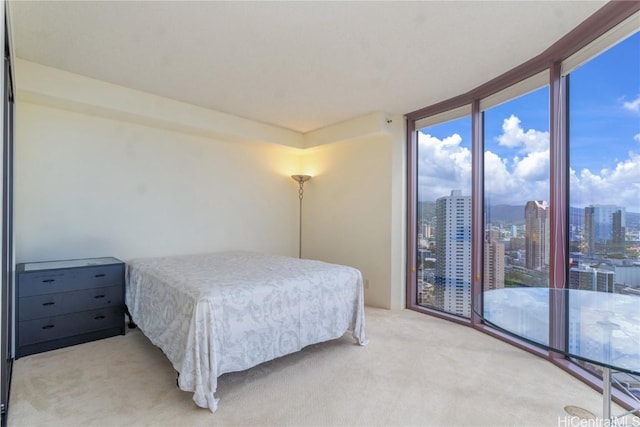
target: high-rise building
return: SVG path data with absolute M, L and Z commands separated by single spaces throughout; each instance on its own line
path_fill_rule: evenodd
M 584 208 L 584 239 L 586 243 L 586 253 L 590 256 L 597 254 L 620 253 L 624 253 L 626 228 L 626 212 L 625 208 L 612 205 L 592 205 Z
M 509 251 L 517 251 L 524 250 L 525 248 L 525 238 L 523 237 L 512 237 L 509 241 Z
M 569 288 L 602 292 L 614 292 L 614 279 L 615 273 L 612 271 L 583 266 L 570 269 L 569 282 Z
M 593 256 L 595 253 L 595 206 L 589 206 L 584 208 L 583 234 L 584 244 L 587 246 L 583 249 L 587 256 Z
M 485 241 L 488 242 L 492 242 L 497 241 L 500 237 L 500 231 L 497 229 L 487 229 L 489 230 L 485 230 Z
M 484 290 L 504 288 L 505 266 L 505 256 L 504 258 L 505 247 L 503 242 L 499 242 L 497 234 L 491 231 L 487 231 L 484 246 L 484 275 L 483 286 Z
M 528 201 L 525 207 L 525 265 L 527 269 L 534 270 L 547 270 L 549 263 L 549 228 L 548 205 L 546 201 Z
M 462 196 L 460 190 L 453 190 L 450 196 L 440 197 L 436 202 L 436 257 L 434 299 L 435 306 L 446 311 L 470 318 L 471 308 L 471 196 Z
M 626 233 L 624 209 L 619 209 L 612 213 L 612 234 L 611 251 L 612 253 L 624 255 L 625 251 L 625 237 Z

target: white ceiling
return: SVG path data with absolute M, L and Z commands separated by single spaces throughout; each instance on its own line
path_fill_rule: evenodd
M 394 114 L 404 114 L 465 92 L 539 54 L 603 5 L 604 1 L 471 1 L 295 2 L 145 1 L 133 2 L 111 1 L 12 1 L 11 8 L 16 56 L 27 60 L 173 99 L 302 132 L 306 132 L 376 111 Z

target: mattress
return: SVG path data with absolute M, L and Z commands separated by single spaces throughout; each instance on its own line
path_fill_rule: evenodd
M 163 351 L 179 375 L 178 384 L 180 389 L 194 393 L 193 399 L 197 405 L 215 411 L 218 403 L 216 396 L 217 378 L 224 373 L 244 370 L 275 358 L 298 351 L 306 346 L 338 338 L 350 331 L 359 344 L 366 345 L 363 286 L 361 273 L 355 268 L 317 261 L 251 252 L 225 252 L 208 254 L 138 259 L 131 260 L 127 265 L 126 302 L 133 320 L 152 343 Z

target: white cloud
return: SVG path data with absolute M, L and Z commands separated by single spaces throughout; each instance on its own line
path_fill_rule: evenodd
M 640 133 L 639 133 L 635 135 L 634 135 L 633 139 L 638 142 L 640 142 Z
M 638 113 L 640 113 L 640 95 L 638 95 L 638 97 L 634 100 L 630 102 L 625 102 L 623 103 L 623 107 L 627 110 Z
M 485 178 L 485 194 L 491 198 L 492 203 L 524 204 L 526 200 L 549 200 L 549 132 L 531 129 L 525 131 L 521 125 L 521 121 L 516 115 L 512 115 L 504 120 L 502 126 L 502 134 L 495 139 L 500 147 L 512 148 L 509 156 L 499 160 L 506 167 L 505 171 L 497 180 Z M 498 163 L 494 160 L 487 162 L 488 156 L 496 156 L 489 151 L 485 151 L 485 177 L 493 176 L 492 168 Z
M 490 190 L 491 193 L 506 194 L 515 190 L 515 183 L 510 174 L 507 168 L 506 160 L 501 159 L 498 155 L 490 151 L 485 151 L 484 161 L 485 177 L 485 187 Z
M 640 212 L 640 155 L 630 151 L 628 159 L 618 162 L 613 169 L 604 168 L 595 173 L 588 169 L 581 170 L 579 174 L 572 170 L 570 178 L 571 198 L 574 204 L 611 204 L 626 207 L 629 212 Z
M 503 121 L 502 129 L 503 133 L 497 139 L 499 144 L 504 147 L 513 148 L 521 147 L 521 151 L 528 153 L 542 151 L 548 149 L 549 139 L 549 133 L 547 132 L 530 129 L 525 132 L 521 125 L 520 119 L 516 115 L 512 115 Z
M 418 133 L 418 150 L 419 156 L 418 163 L 419 185 L 419 192 L 425 195 L 425 200 L 434 200 L 438 197 L 449 195 L 452 189 L 462 189 L 464 194 L 470 194 L 471 178 L 471 150 L 461 145 L 462 139 L 459 134 L 454 134 L 441 140 L 431 135 Z
M 487 148 L 484 155 L 485 176 L 484 181 L 485 195 L 489 203 L 523 205 L 526 200 L 549 200 L 550 153 L 548 132 L 539 131 L 534 129 L 524 130 L 518 117 L 513 115 L 503 121 L 502 134 L 496 138 L 497 146 Z M 462 146 L 462 138 L 455 134 L 441 140 L 430 135 L 419 133 L 418 141 L 419 147 L 419 188 L 424 200 L 432 200 L 450 193 L 451 189 L 462 189 L 464 194 L 470 194 L 471 172 L 471 152 L 469 148 Z M 614 204 L 626 207 L 628 212 L 640 212 L 640 154 L 630 151 L 627 158 L 611 165 L 606 165 L 598 171 L 586 169 L 578 171 L 570 170 L 571 199 L 574 204 L 582 206 L 590 204 Z M 640 134 L 633 138 L 640 143 Z
M 548 180 L 549 176 L 550 156 L 549 149 L 530 153 L 522 160 L 518 160 L 515 164 L 514 175 L 517 179 L 525 182 L 528 181 L 541 181 Z

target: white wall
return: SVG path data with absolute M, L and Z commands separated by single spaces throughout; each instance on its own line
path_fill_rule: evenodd
M 314 175 L 305 185 L 303 216 L 303 256 L 358 267 L 367 283 L 364 302 L 377 307 L 400 308 L 404 303 L 404 139 L 403 118 L 374 113 L 304 135 L 189 105 L 19 60 L 17 84 L 15 194 L 16 262 L 100 256 L 115 256 L 125 260 L 142 256 L 169 255 L 233 249 L 253 250 L 296 256 L 298 249 L 298 186 L 289 176 L 298 172 Z
M 287 175 L 297 167 L 298 155 L 292 149 L 264 144 L 232 143 L 112 120 L 28 103 L 20 102 L 17 107 L 15 175 L 16 262 L 80 257 L 115 256 L 126 260 L 132 257 L 192 253 L 210 250 L 247 249 L 290 255 L 296 255 L 297 227 L 295 184 Z
M 305 186 L 303 256 L 351 265 L 361 270 L 365 284 L 365 304 L 373 306 L 396 309 L 404 306 L 404 235 L 399 233 L 403 232 L 404 212 L 403 186 L 404 160 L 403 118 L 396 117 L 387 125 L 387 131 L 305 150 L 303 157 L 303 166 L 315 175 Z

